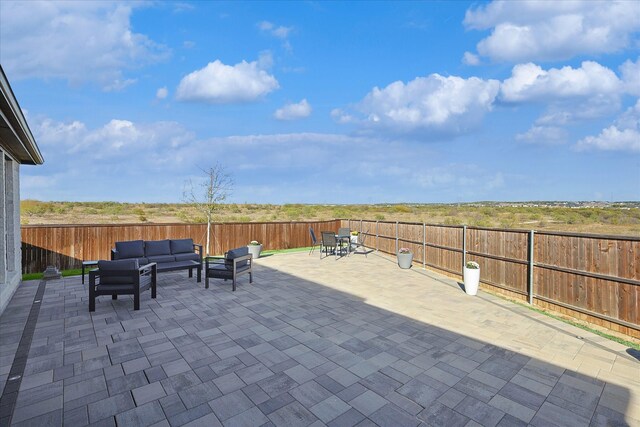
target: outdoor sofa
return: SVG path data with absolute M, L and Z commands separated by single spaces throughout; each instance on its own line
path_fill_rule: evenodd
M 115 244 L 115 249 L 111 250 L 111 260 L 136 259 L 141 266 L 150 263 L 157 263 L 157 272 L 163 272 L 179 270 L 189 270 L 189 277 L 193 277 L 193 270 L 197 270 L 197 282 L 201 282 L 202 268 L 202 245 L 194 244 L 192 239 L 165 239 L 167 240 L 151 241 L 140 240 L 117 242 Z

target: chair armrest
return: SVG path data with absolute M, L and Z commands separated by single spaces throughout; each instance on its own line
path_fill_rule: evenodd
M 252 254 L 248 254 L 246 255 L 237 257 L 233 259 L 233 263 L 235 264 L 240 261 L 248 260 L 252 260 Z
M 235 277 L 237 269 L 237 264 L 238 262 L 247 260 L 249 263 L 249 267 L 251 270 L 252 266 L 252 258 L 253 258 L 252 254 L 246 254 L 248 255 L 240 256 L 238 257 L 233 259 L 233 274 Z
M 99 275 L 99 270 L 97 269 L 91 269 L 89 272 L 89 285 L 93 287 L 94 286 L 95 286 L 96 279 Z
M 145 274 L 152 271 L 157 270 L 157 263 L 153 262 L 155 263 L 149 263 L 145 265 L 138 268 L 139 273 L 140 275 Z

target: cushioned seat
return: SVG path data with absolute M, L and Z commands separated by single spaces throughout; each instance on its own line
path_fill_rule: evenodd
M 189 261 L 187 260 L 196 261 L 200 261 L 200 257 L 199 254 L 195 253 L 179 253 L 174 255 L 175 261 Z
M 158 255 L 154 256 L 149 256 L 148 258 L 150 262 L 162 263 L 166 263 L 175 262 L 176 260 L 175 256 L 173 255 Z

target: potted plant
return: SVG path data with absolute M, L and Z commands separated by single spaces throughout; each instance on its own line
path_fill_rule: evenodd
M 255 259 L 259 258 L 262 250 L 262 244 L 255 240 L 253 240 L 247 245 L 249 253 L 252 254 L 253 259 Z
M 411 268 L 413 256 L 413 254 L 409 248 L 400 248 L 397 254 L 397 258 L 398 264 L 400 268 L 407 269 Z
M 352 231 L 351 234 L 350 239 L 351 243 L 356 244 L 358 243 L 358 239 L 359 233 L 358 231 Z
M 463 277 L 465 292 L 469 295 L 476 295 L 478 290 L 480 275 L 480 271 L 479 264 L 474 261 L 468 261 L 465 265 L 463 271 Z

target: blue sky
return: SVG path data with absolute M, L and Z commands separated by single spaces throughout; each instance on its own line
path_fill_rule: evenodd
M 489 2 L 230 2 L 1 2 L 0 7 L 0 60 L 44 156 L 45 165 L 21 167 L 21 197 L 45 200 L 160 202 L 181 202 L 185 181 L 201 179 L 200 169 L 221 163 L 235 180 L 231 201 L 257 203 L 367 203 L 556 200 L 640 200 L 640 6 L 637 1 Z

